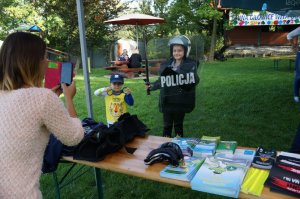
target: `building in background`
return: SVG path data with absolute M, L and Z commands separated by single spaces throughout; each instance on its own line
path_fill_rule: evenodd
M 229 21 L 234 27 L 233 29 L 226 31 L 225 36 L 226 41 L 233 45 L 239 44 L 240 45 L 253 45 L 260 46 L 265 45 L 269 46 L 284 45 L 290 46 L 291 44 L 287 39 L 287 34 L 291 31 L 297 28 L 300 24 L 300 17 L 294 17 L 282 16 L 274 13 L 268 12 L 253 12 L 249 14 L 243 14 L 235 15 L 229 12 Z M 297 40 L 297 37 L 294 38 Z
M 227 15 L 229 22 L 235 28 L 225 31 L 224 36 L 224 43 L 227 48 L 225 54 L 230 57 L 241 56 L 268 56 L 287 55 L 291 55 L 295 53 L 295 49 L 297 49 L 298 43 L 298 37 L 294 37 L 290 42 L 287 38 L 287 34 L 297 28 L 300 24 L 300 17 L 298 16 L 292 17 L 279 15 L 271 12 L 263 11 L 259 12 L 255 11 L 248 14 L 241 13 L 239 14 L 234 14 L 230 10 Z

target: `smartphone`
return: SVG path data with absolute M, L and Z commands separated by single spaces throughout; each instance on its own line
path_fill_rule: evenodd
M 66 83 L 67 87 L 68 86 L 72 83 L 73 77 L 73 64 L 70 62 L 63 62 L 61 68 L 61 72 L 60 81 L 61 85 L 62 83 Z

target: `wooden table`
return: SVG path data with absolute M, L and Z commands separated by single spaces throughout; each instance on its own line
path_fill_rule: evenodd
M 116 60 L 118 61 L 112 61 L 110 62 L 113 66 L 114 65 L 118 66 L 125 65 L 129 64 L 129 61 L 120 61 Z
M 166 61 L 166 59 L 150 59 L 152 60 L 148 60 L 149 68 L 151 68 L 151 66 L 156 67 L 154 66 L 158 66 L 162 63 Z M 124 65 L 128 65 L 129 63 L 129 61 L 110 61 L 111 66 L 107 67 L 104 68 L 106 68 L 115 67 Z M 146 61 L 147 60 L 142 60 L 142 65 L 145 65 Z
M 137 68 L 128 68 L 128 61 L 111 61 L 111 66 L 104 67 L 105 70 L 109 70 L 113 72 L 117 72 L 125 74 L 124 75 L 124 76 L 130 78 L 135 77 L 135 74 L 146 71 L 146 69 L 145 67 Z M 157 75 L 159 69 L 162 62 L 167 61 L 164 59 L 155 59 L 151 60 L 148 60 L 149 67 L 148 68 L 149 71 L 147 72 L 149 73 Z M 145 64 L 145 60 L 142 60 L 142 64 L 144 65 Z
M 271 58 L 273 61 L 273 65 L 274 69 L 278 70 L 279 68 L 279 62 L 282 60 L 288 60 L 289 62 L 289 70 L 291 70 L 292 63 L 294 63 L 296 58 L 293 54 L 292 56 L 281 56 L 271 57 Z
M 191 187 L 190 183 L 182 181 L 165 178 L 160 177 L 160 171 L 167 165 L 162 163 L 158 163 L 148 166 L 144 164 L 144 160 L 150 151 L 154 149 L 159 147 L 162 143 L 166 142 L 171 141 L 171 139 L 157 136 L 148 136 L 145 138 L 136 138 L 130 143 L 126 145 L 129 147 L 136 147 L 137 149 L 134 154 L 128 154 L 125 150 L 121 150 L 112 154 L 106 156 L 105 160 L 97 162 L 93 162 L 74 160 L 73 157 L 63 157 L 63 160 L 93 167 L 107 170 L 125 174 L 142 178 L 156 181 L 188 188 L 192 188 Z M 265 187 L 260 198 L 269 199 L 290 199 L 294 197 L 273 192 L 270 191 L 268 187 Z M 248 195 L 240 192 L 239 198 L 257 199 L 258 197 L 252 195 Z M 102 193 L 101 187 L 101 179 L 99 179 L 99 174 L 96 173 L 98 193 Z
M 103 68 L 106 70 L 116 71 L 118 68 L 118 66 L 108 66 Z
M 122 65 L 120 66 L 116 65 L 114 66 L 110 66 L 104 67 L 105 70 L 118 71 L 121 69 L 128 68 L 127 65 Z
M 167 59 L 150 59 L 152 60 L 148 60 L 148 64 L 150 65 L 154 65 L 158 63 L 160 64 L 167 61 L 165 60 Z M 145 60 L 141 60 L 143 61 L 141 62 L 145 64 Z

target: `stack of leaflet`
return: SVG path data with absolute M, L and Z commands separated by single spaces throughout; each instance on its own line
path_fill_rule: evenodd
M 214 142 L 219 143 L 221 138 L 220 136 L 207 136 L 203 135 L 201 138 L 201 140 L 205 140 L 216 141 Z
M 224 196 L 238 198 L 239 193 L 241 184 L 248 168 L 246 160 L 237 160 L 221 158 L 209 156 L 202 165 L 191 182 L 191 186 L 193 190 L 196 190 Z
M 181 149 L 184 156 L 193 156 L 193 149 L 197 144 L 198 142 L 199 144 L 200 139 L 196 138 L 186 138 L 180 137 L 176 137 L 172 139 L 172 142 L 178 144 Z
M 252 162 L 255 154 L 255 150 L 247 149 L 236 149 L 233 155 L 233 159 L 241 159 L 248 160 L 251 165 Z
M 217 153 L 216 152 L 215 157 L 223 158 L 236 159 L 240 159 L 247 160 L 248 167 L 249 166 L 250 166 L 253 160 L 255 154 L 255 150 L 247 149 L 236 149 L 234 153 L 235 154 L 227 153 Z
M 220 137 L 202 136 L 201 140 L 197 143 L 193 149 L 193 155 L 196 157 L 206 157 L 212 155 L 214 155 L 216 150 L 216 147 L 220 139 Z
M 266 185 L 270 186 L 270 190 L 273 191 L 281 192 L 282 193 L 287 194 L 300 198 L 300 155 L 298 154 L 289 153 L 285 152 L 282 152 L 277 158 L 275 163 L 271 170 L 268 178 L 265 184 Z
M 268 150 L 262 147 L 258 147 L 255 154 L 252 164 L 253 167 L 263 169 L 271 169 L 273 164 L 275 163 L 277 152 L 274 150 Z
M 183 161 L 180 162 L 178 167 L 175 167 L 171 165 L 171 164 L 166 167 L 160 172 L 160 176 L 162 177 L 169 178 L 177 180 L 187 181 L 191 181 L 194 176 L 204 161 L 206 159 L 201 158 L 201 159 L 193 157 L 191 157 L 185 156 Z
M 259 197 L 259 195 L 260 197 L 263 190 L 265 181 L 268 177 L 270 171 L 265 169 L 259 169 L 252 167 L 251 167 L 248 171 L 244 179 L 243 183 L 241 187 L 241 192 L 248 194 L 254 195 Z
M 216 149 L 216 153 L 231 154 L 233 155 L 237 147 L 237 142 L 235 141 L 220 141 L 218 144 L 218 145 Z

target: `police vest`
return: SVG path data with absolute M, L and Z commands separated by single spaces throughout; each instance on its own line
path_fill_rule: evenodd
M 175 74 L 163 76 L 161 76 L 161 86 L 162 88 L 165 87 L 182 86 L 185 85 L 194 84 L 196 83 L 195 78 L 194 72 L 188 72 L 190 73 L 182 74 Z

